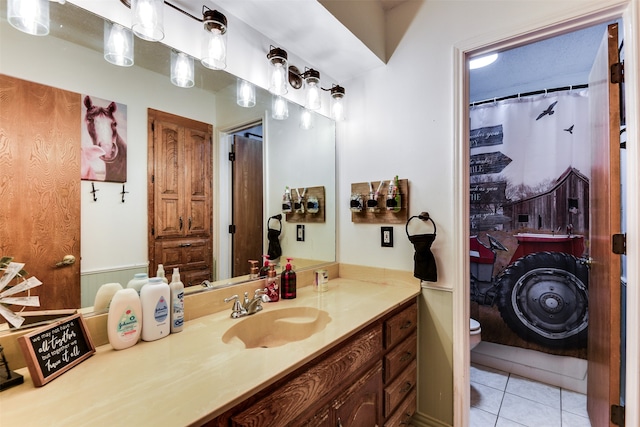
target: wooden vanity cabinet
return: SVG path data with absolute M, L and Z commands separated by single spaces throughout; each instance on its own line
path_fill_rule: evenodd
M 387 316 L 374 322 L 335 348 L 328 351 L 205 425 L 221 427 L 293 426 L 322 427 L 398 426 L 409 420 L 415 411 L 416 403 L 416 343 L 417 307 L 415 300 L 404 305 Z

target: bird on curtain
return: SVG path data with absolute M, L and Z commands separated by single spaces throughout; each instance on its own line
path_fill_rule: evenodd
M 536 121 L 540 119 L 546 115 L 553 115 L 555 112 L 553 109 L 557 103 L 559 101 L 555 101 L 545 110 L 541 113 L 540 113 L 536 119 Z

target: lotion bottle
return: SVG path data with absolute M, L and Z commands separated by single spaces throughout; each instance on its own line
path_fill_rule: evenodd
M 159 264 L 157 269 L 157 273 L 156 276 L 162 279 L 164 283 L 168 283 L 168 279 L 166 278 L 166 274 L 164 269 L 163 264 Z
M 124 288 L 119 283 L 108 283 L 102 285 L 98 290 L 95 297 L 94 302 L 94 310 L 95 312 L 109 309 L 109 307 L 112 299 L 116 292 Z
M 184 286 L 180 279 L 179 268 L 173 268 L 172 280 L 169 285 L 171 293 L 171 321 L 170 332 L 173 333 L 182 332 L 184 321 Z
M 292 267 L 291 262 L 292 258 L 287 258 L 287 263 L 284 271 L 281 275 L 281 295 L 282 299 L 292 299 L 296 298 L 297 291 L 296 290 L 296 274 Z
M 129 281 L 127 285 L 127 288 L 134 288 L 139 295 L 142 288 L 142 287 L 148 283 L 148 278 L 149 280 L 147 273 L 136 273 L 135 275 L 134 273 L 134 278 Z
M 269 302 L 274 302 L 279 301 L 279 288 L 277 274 L 275 270 L 275 265 L 272 261 L 269 264 L 269 269 L 267 275 L 266 297 L 268 297 Z
M 142 309 L 140 299 L 138 293 L 132 288 L 127 288 L 116 291 L 112 299 L 109 308 L 107 321 L 108 337 L 109 342 L 115 350 L 121 350 L 132 346 L 136 344 L 140 338 L 142 329 Z
M 143 341 L 153 341 L 168 336 L 170 332 L 170 290 L 169 285 L 163 282 L 161 278 L 157 277 L 149 278 L 149 283 L 142 288 L 140 292 L 140 299 L 142 307 L 142 311 L 143 327 L 141 336 Z

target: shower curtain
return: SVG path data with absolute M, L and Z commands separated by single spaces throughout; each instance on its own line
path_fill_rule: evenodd
M 564 294 L 543 293 L 538 285 L 521 285 L 537 297 L 535 308 L 532 295 L 510 298 L 497 278 L 506 273 L 512 273 L 513 256 L 520 245 L 519 256 L 531 253 L 532 249 L 521 244 L 522 233 L 529 233 L 533 238 L 562 235 L 571 236 L 572 248 L 563 247 L 559 252 L 571 252 L 578 258 L 588 235 L 589 211 L 590 141 L 588 103 L 588 88 L 555 92 L 486 103 L 470 107 L 470 207 L 472 316 L 480 316 L 483 340 L 535 349 L 556 354 L 570 354 L 581 357 L 586 341 L 587 304 L 586 289 L 566 289 Z M 560 316 L 573 329 L 564 340 L 554 328 L 562 329 L 555 324 Z M 571 265 L 567 275 L 586 282 L 583 270 L 575 271 Z M 578 314 L 565 312 L 569 304 L 577 304 Z M 549 323 L 550 332 L 538 330 L 540 321 Z M 521 324 L 513 326 L 519 319 Z

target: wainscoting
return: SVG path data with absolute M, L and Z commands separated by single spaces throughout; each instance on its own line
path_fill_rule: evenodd
M 81 271 L 81 306 L 86 307 L 94 305 L 95 296 L 101 285 L 108 283 L 120 283 L 124 288 L 133 277 L 135 273 L 148 273 L 148 264 L 139 264 L 137 265 L 117 267 L 106 269 L 87 271 Z

